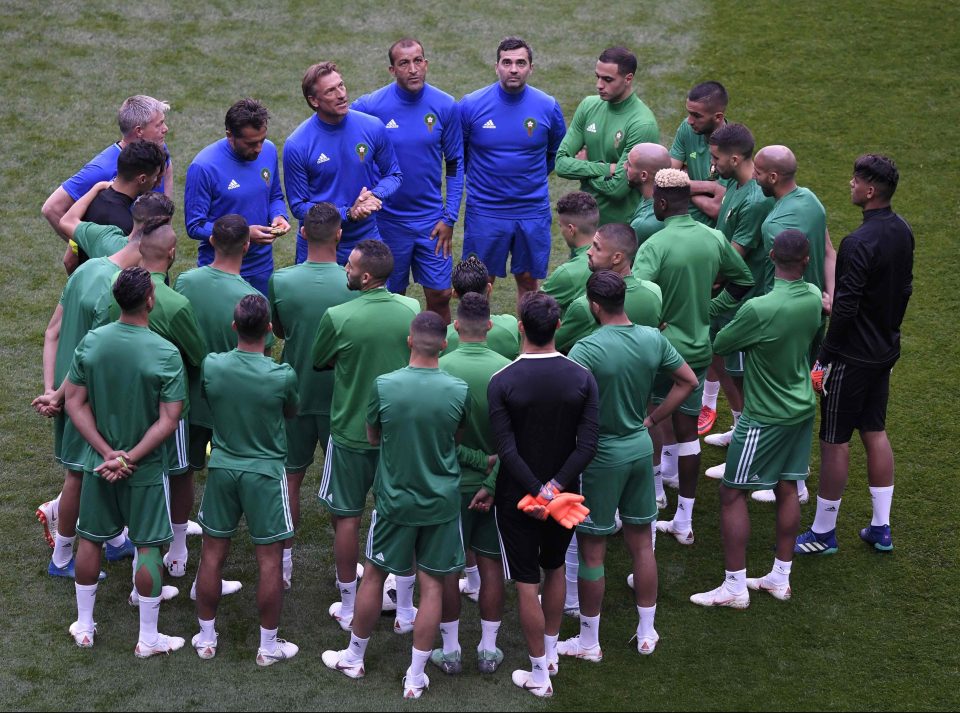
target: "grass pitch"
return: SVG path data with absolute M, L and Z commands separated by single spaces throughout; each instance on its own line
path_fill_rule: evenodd
M 958 299 L 951 278 L 956 268 L 957 168 L 954 145 L 960 12 L 955 5 L 895 2 L 868 10 L 848 2 L 799 5 L 697 2 L 612 4 L 468 2 L 442 6 L 289 2 L 277 5 L 166 2 L 122 7 L 101 2 L 36 4 L 13 0 L 0 15 L 3 36 L 0 183 L 0 351 L 3 359 L 0 422 L 0 510 L 5 536 L 0 614 L 0 709 L 395 709 L 411 643 L 382 622 L 369 649 L 366 680 L 354 683 L 323 668 L 319 652 L 344 645 L 346 636 L 325 614 L 334 593 L 328 520 L 310 497 L 320 478 L 315 465 L 305 480 L 303 526 L 295 554 L 295 587 L 286 598 L 281 634 L 302 646 L 297 659 L 263 671 L 253 663 L 257 640 L 252 547 L 238 538 L 225 572 L 245 583 L 243 592 L 222 602 L 218 624 L 222 645 L 215 660 L 201 663 L 189 650 L 143 663 L 132 658 L 138 620 L 127 604 L 129 565 L 110 565 L 96 605 L 101 634 L 93 652 L 76 649 L 65 632 L 75 613 L 72 585 L 46 576 L 47 549 L 31 516 L 36 505 L 57 493 L 62 477 L 51 461 L 49 426 L 28 408 L 39 389 L 43 330 L 65 280 L 58 263 L 63 248 L 38 214 L 45 196 L 116 136 L 114 111 L 127 94 L 146 93 L 171 101 L 169 136 L 180 200 L 186 166 L 199 149 L 221 136 L 223 111 L 240 96 L 255 95 L 271 107 L 271 138 L 278 143 L 309 113 L 298 88 L 302 70 L 316 60 L 332 58 L 340 64 L 352 97 L 387 83 L 385 48 L 400 35 L 415 34 L 427 45 L 431 83 L 458 96 L 493 81 L 494 47 L 509 32 L 527 37 L 535 50 L 533 84 L 557 96 L 569 120 L 580 98 L 593 92 L 593 61 L 602 47 L 623 42 L 639 53 L 638 93 L 654 110 L 667 143 L 683 116 L 683 94 L 694 82 L 718 78 L 731 92 L 730 118 L 750 125 L 760 144 L 788 143 L 800 158 L 799 182 L 821 196 L 835 244 L 860 222 L 845 185 L 855 156 L 866 150 L 887 152 L 897 160 L 902 177 L 895 204 L 917 235 L 914 294 L 904 327 L 904 354 L 893 376 L 889 427 L 898 462 L 893 555 L 881 556 L 860 544 L 855 533 L 870 518 L 863 459 L 856 446 L 839 528 L 839 555 L 798 561 L 793 571 L 794 600 L 786 604 L 758 596 L 747 612 L 702 610 L 686 602 L 690 594 L 716 585 L 722 573 L 715 484 L 702 481 L 696 508 L 697 545 L 688 548 L 660 539 L 659 651 L 642 659 L 628 643 L 637 618 L 623 581 L 628 565 L 619 537 L 612 542 L 601 639 L 606 657 L 601 665 L 564 661 L 553 701 L 542 703 L 512 687 L 508 672 L 527 663 L 511 599 L 500 635 L 505 667 L 493 677 L 434 675 L 421 709 L 954 709 L 960 706 L 956 493 L 958 421 L 950 409 L 957 396 Z M 749 570 L 765 572 L 772 558 L 773 511 L 754 503 Z M 190 638 L 197 628 L 186 579 L 179 599 L 163 608 L 161 630 Z M 479 634 L 475 605 L 465 605 L 461 635 L 467 665 Z M 181 210 L 175 224 L 182 241 L 175 272 L 192 266 L 196 247 L 184 234 Z M 502 280 L 494 294 L 497 311 L 512 311 L 513 285 Z M 292 239 L 277 248 L 278 267 L 293 262 Z M 722 451 L 705 447 L 703 468 L 721 461 Z M 553 200 L 576 184 L 552 179 Z M 194 574 L 200 547 L 192 542 L 188 578 Z M 560 236 L 556 236 L 553 263 L 565 258 Z M 576 634 L 575 622 L 566 620 L 562 636 Z M 804 508 L 804 526 L 812 520 L 812 505 Z

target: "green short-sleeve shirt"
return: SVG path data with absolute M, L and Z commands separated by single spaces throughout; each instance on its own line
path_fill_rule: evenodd
M 288 364 L 279 364 L 262 354 L 235 349 L 229 352 L 208 355 L 203 362 L 201 373 L 201 391 L 213 420 L 212 449 L 208 467 L 254 472 L 279 479 L 284 477 L 284 464 L 287 453 L 284 409 L 295 407 L 298 402 L 298 384 L 296 372 Z
M 112 448 L 129 451 L 140 442 L 146 432 L 159 418 L 159 402 L 181 402 L 187 397 L 183 363 L 178 350 L 170 342 L 144 327 L 115 322 L 91 331 L 83 338 L 78 346 L 67 378 L 74 384 L 86 387 L 90 406 L 94 414 L 98 431 Z M 162 482 L 166 461 L 163 444 L 138 462 L 138 468 L 130 477 L 130 485 L 155 485 Z M 99 455 L 88 446 L 87 468 L 91 471 L 102 462 Z
M 314 371 L 312 355 L 314 343 L 322 317 L 328 309 L 354 299 L 359 293 L 348 289 L 345 268 L 333 262 L 321 263 L 309 261 L 276 271 L 270 278 L 268 291 L 275 326 L 281 324 L 285 338 L 281 361 L 293 367 L 299 378 L 300 415 L 329 415 L 334 385 L 332 370 Z
M 641 198 L 634 214 L 630 221 L 630 225 L 635 231 L 639 245 L 641 245 L 655 233 L 662 229 L 664 225 L 663 221 L 657 219 L 654 213 L 652 198 Z
M 517 358 L 520 352 L 520 338 L 517 318 L 510 314 L 490 315 L 492 326 L 487 335 L 487 344 L 490 349 L 512 361 Z M 447 330 L 447 347 L 441 352 L 441 356 L 448 355 L 457 349 L 460 342 L 458 333 L 451 322 Z
M 120 228 L 110 225 L 101 225 L 94 223 L 83 221 L 77 225 L 74 232 L 73 241 L 91 258 L 107 257 L 114 254 L 127 245 L 128 237 Z
M 88 260 L 78 267 L 68 280 L 59 300 L 62 309 L 61 326 L 55 359 L 54 386 L 58 387 L 66 377 L 70 369 L 75 350 L 82 339 L 91 329 L 107 321 L 107 304 L 104 300 L 104 295 L 109 295 L 114 275 L 121 269 L 106 257 Z
M 558 266 L 543 283 L 541 290 L 554 297 L 560 306 L 561 312 L 565 311 L 573 300 L 585 293 L 587 280 L 591 274 L 587 255 L 590 245 L 587 245 L 571 249 L 570 257 L 566 262 Z
M 354 300 L 328 309 L 321 319 L 313 347 L 312 362 L 315 368 L 324 369 L 334 363 L 334 385 L 331 406 L 331 436 L 338 445 L 357 450 L 372 450 L 366 435 L 364 420 L 372 383 L 378 376 L 402 368 L 409 361 L 410 353 L 407 343 L 410 323 L 419 311 L 419 303 L 414 299 L 389 293 L 384 287 L 363 292 Z
M 460 468 L 457 456 L 456 433 L 467 422 L 470 406 L 469 389 L 464 381 L 438 369 L 407 367 L 377 377 L 369 390 L 366 423 L 381 429 L 380 455 L 374 486 L 377 513 L 388 521 L 411 526 L 426 526 L 447 522 L 457 517 L 460 511 Z
M 600 466 L 619 465 L 652 454 L 652 443 L 643 422 L 647 415 L 646 409 L 657 374 L 662 371 L 671 372 L 683 365 L 684 361 L 677 351 L 657 329 L 635 325 L 607 325 L 581 340 L 571 349 L 569 357 L 592 372 L 597 382 L 599 393 L 599 441 L 597 453 L 593 463 Z
M 806 188 L 799 187 L 777 200 L 762 224 L 763 252 L 768 255 L 777 234 L 788 229 L 797 229 L 805 233 L 810 245 L 809 255 L 810 261 L 804 273 L 804 279 L 809 283 L 816 285 L 821 291 L 825 291 L 825 264 L 826 214 L 822 204 L 813 192 Z M 763 266 L 763 288 L 758 290 L 759 294 L 767 293 L 772 289 L 774 281 L 774 266 L 771 260 L 766 260 Z
M 631 322 L 640 326 L 659 327 L 662 308 L 662 294 L 659 286 L 647 280 L 639 280 L 632 275 L 625 275 L 624 280 L 626 287 L 624 310 Z M 585 295 L 575 300 L 567 311 L 556 334 L 556 345 L 558 350 L 567 354 L 576 342 L 594 332 L 599 326 L 590 311 L 588 299 Z
M 755 286 L 743 299 L 748 299 L 754 295 L 763 277 L 764 265 L 769 262 L 768 252 L 763 249 L 762 225 L 774 204 L 773 198 L 765 196 L 756 180 L 752 179 L 740 186 L 734 181 L 728 186 L 721 205 L 716 227 L 734 244 L 741 246 L 745 250 L 744 258 L 754 278 Z

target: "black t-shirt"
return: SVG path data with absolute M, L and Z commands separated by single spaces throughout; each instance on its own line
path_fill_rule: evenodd
M 84 216 L 82 220 L 102 225 L 112 225 L 119 228 L 129 235 L 133 227 L 133 221 L 131 210 L 134 200 L 128 196 L 115 190 L 111 187 L 102 191 L 95 197 Z

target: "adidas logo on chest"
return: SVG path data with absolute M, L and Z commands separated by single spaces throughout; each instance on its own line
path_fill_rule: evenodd
M 400 128 L 398 124 L 394 119 L 390 119 L 388 123 L 384 126 L 388 129 L 395 129 Z
M 586 132 L 591 133 L 597 133 L 596 123 L 592 123 L 586 128 Z
M 232 179 L 228 185 L 226 190 L 232 190 L 236 189 L 240 187 L 240 184 L 234 179 Z
M 321 153 L 318 159 L 317 160 L 317 164 L 322 164 L 327 162 L 331 160 L 330 159 L 325 153 Z
M 491 118 L 484 123 L 482 128 L 485 129 L 495 129 L 497 128 L 495 124 Z

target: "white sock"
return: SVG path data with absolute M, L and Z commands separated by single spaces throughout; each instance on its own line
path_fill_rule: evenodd
M 410 675 L 418 682 L 422 681 L 426 664 L 430 657 L 431 651 L 420 651 L 416 647 L 412 647 L 411 651 L 412 653 L 410 669 Z
M 464 571 L 466 576 L 467 586 L 471 591 L 479 591 L 481 583 L 478 567 L 477 565 L 470 567 L 466 567 Z
M 772 570 L 766 577 L 767 581 L 772 584 L 778 586 L 783 586 L 789 584 L 789 578 L 792 566 L 792 562 L 784 562 L 775 558 L 774 564 Z
M 55 566 L 61 568 L 67 565 L 74 556 L 74 544 L 77 536 L 66 537 L 61 535 L 57 532 L 55 536 L 55 544 L 52 556 L 52 561 Z
M 741 594 L 746 591 L 746 569 L 742 569 L 737 571 L 725 571 L 725 576 L 724 587 L 731 593 L 735 595 Z
M 127 538 L 126 529 L 117 536 L 111 539 L 107 540 L 106 544 L 110 546 L 115 548 L 120 547 L 124 544 Z
M 806 484 L 804 480 L 798 480 L 797 483 L 798 498 L 802 497 L 808 492 Z
M 186 523 L 172 523 L 173 539 L 170 545 L 168 553 L 171 560 L 182 561 L 187 557 L 188 551 L 186 542 L 188 525 Z
M 571 541 L 565 555 L 565 594 L 564 609 L 579 609 L 578 581 L 577 583 L 579 568 L 578 548 L 575 536 Z
M 665 495 L 660 463 L 656 465 L 654 465 L 654 477 L 655 495 L 656 499 L 661 500 Z
M 559 658 L 556 650 L 559 637 L 559 634 L 555 635 L 549 635 L 545 634 L 544 638 L 545 648 L 545 657 L 547 661 L 555 661 Z
M 156 643 L 158 636 L 158 622 L 161 599 L 161 596 L 152 597 L 139 595 L 139 641 L 149 645 Z
M 712 409 L 716 410 L 718 395 L 720 389 L 720 385 L 719 381 L 714 381 L 706 380 L 704 383 L 702 399 L 702 406 L 707 406 Z
M 656 609 L 656 605 L 649 607 L 645 607 L 637 606 L 637 610 L 639 617 L 639 622 L 637 630 L 637 637 L 642 638 L 653 635 L 654 629 L 654 624 Z
M 266 629 L 260 626 L 260 649 L 261 649 L 269 653 L 275 652 L 277 647 L 277 637 L 278 629 Z
M 369 638 L 360 638 L 351 633 L 350 642 L 347 650 L 349 658 L 356 661 L 363 661 Z
M 397 613 L 396 618 L 406 621 L 412 620 L 415 616 L 413 604 L 414 587 L 416 579 L 415 575 L 408 576 L 396 576 L 397 590 Z
M 733 418 L 733 422 L 732 429 L 735 429 L 740 419 L 742 412 L 731 409 L 731 413 Z
M 687 498 L 680 496 L 678 499 L 678 503 L 673 520 L 675 529 L 679 531 L 684 531 L 689 530 L 692 522 L 692 517 L 695 498 Z
M 549 680 L 549 676 L 547 666 L 547 656 L 537 657 L 530 656 L 529 658 L 531 663 L 532 677 L 534 683 L 540 685 L 546 684 Z
M 656 527 L 657 521 L 655 520 L 650 523 L 652 542 L 652 548 L 655 553 L 656 547 L 656 543 L 657 531 Z
M 215 618 L 210 620 L 197 619 L 200 625 L 201 633 L 200 640 L 204 642 L 212 642 L 216 640 L 215 622 Z
M 283 550 L 283 554 L 282 559 L 284 563 L 292 562 L 292 547 Z
M 93 629 L 94 625 L 93 612 L 97 594 L 98 584 L 95 583 L 91 585 L 85 585 L 75 584 L 76 599 L 78 615 L 77 620 L 83 629 L 88 630 Z
M 599 629 L 600 615 L 589 617 L 581 614 L 580 619 L 580 642 L 581 648 L 591 648 L 599 645 Z
M 481 619 L 481 639 L 478 647 L 478 651 L 496 651 L 496 646 L 498 633 L 501 623 L 500 621 L 488 621 Z
M 131 572 L 131 580 L 133 583 L 133 590 L 136 591 L 136 574 L 139 556 L 139 549 L 135 547 L 134 554 L 132 559 Z
M 676 443 L 671 444 L 666 444 L 662 447 L 661 456 L 661 472 L 664 477 L 672 477 L 678 474 L 678 447 Z
M 814 533 L 823 534 L 835 530 L 841 499 L 833 500 L 826 500 L 817 495 L 817 505 L 815 519 L 811 528 Z
M 890 515 L 894 486 L 887 486 L 885 487 L 869 487 L 873 506 L 872 526 L 890 525 Z
M 339 582 L 338 584 L 341 597 L 341 617 L 347 616 L 348 617 L 353 615 L 357 588 L 357 579 L 347 583 Z
M 458 639 L 459 629 L 459 619 L 449 622 L 441 622 L 439 627 L 442 640 L 443 654 L 449 654 L 460 651 L 459 638 Z

